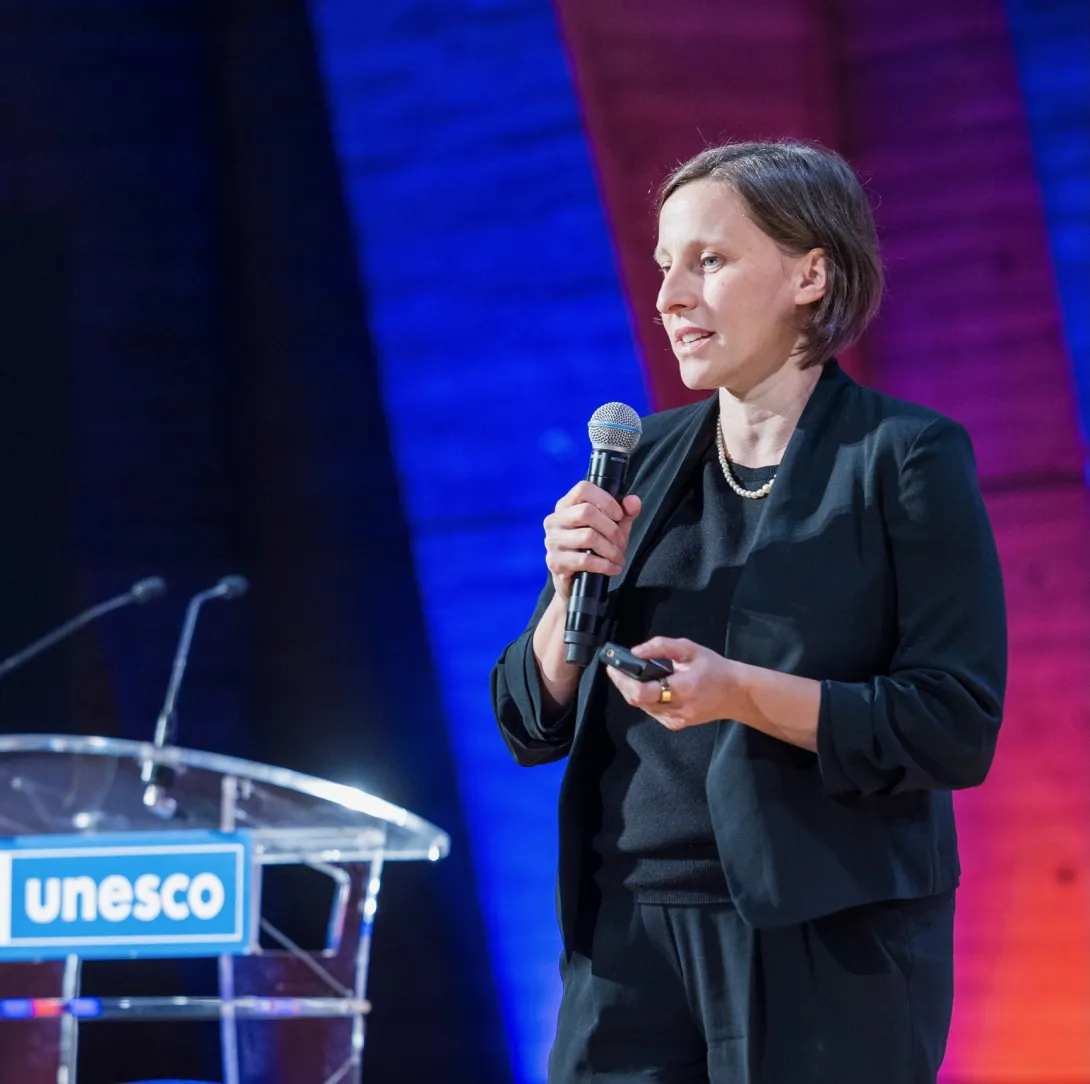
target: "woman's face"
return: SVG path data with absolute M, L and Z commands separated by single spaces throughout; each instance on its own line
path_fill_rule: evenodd
M 825 265 L 821 249 L 796 257 L 787 255 L 751 220 L 741 199 L 732 189 L 714 179 L 704 179 L 687 184 L 671 195 L 661 210 L 656 258 L 664 277 L 656 303 L 686 386 L 693 389 L 724 387 L 742 396 L 782 367 L 799 344 L 800 307 L 818 300 L 825 292 Z

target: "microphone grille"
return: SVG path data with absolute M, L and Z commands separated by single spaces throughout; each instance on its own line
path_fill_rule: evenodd
M 588 424 L 589 437 L 593 448 L 628 453 L 632 452 L 639 443 L 642 433 L 642 425 L 639 415 L 628 405 L 618 402 L 611 402 L 602 405 L 593 413 Z
M 167 586 L 164 578 L 153 576 L 138 581 L 130 588 L 130 593 L 135 601 L 141 604 L 156 599 L 165 593 Z
M 216 585 L 215 590 L 221 593 L 224 599 L 233 599 L 245 594 L 249 587 L 248 581 L 242 575 L 229 575 L 222 578 Z

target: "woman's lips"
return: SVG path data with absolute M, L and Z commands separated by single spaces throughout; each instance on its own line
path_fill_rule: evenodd
M 688 355 L 698 352 L 713 336 L 713 332 L 697 329 L 690 329 L 675 336 L 674 349 L 676 354 L 683 355 Z

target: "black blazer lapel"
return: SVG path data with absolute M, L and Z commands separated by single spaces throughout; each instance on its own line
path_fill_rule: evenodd
M 694 407 L 677 430 L 659 439 L 642 462 L 628 490 L 641 497 L 643 507 L 633 526 L 628 545 L 626 563 L 621 573 L 611 579 L 608 589 L 609 597 L 624 586 L 637 558 L 669 514 L 676 489 L 695 469 L 714 436 L 718 415 L 718 397 L 716 393 Z
M 803 411 L 786 449 L 769 496 L 748 558 L 737 583 L 731 607 L 732 619 L 728 625 L 726 652 L 729 657 L 748 662 L 744 635 L 734 617 L 738 610 L 761 611 L 782 586 L 781 582 L 784 572 L 782 554 L 789 548 L 800 526 L 813 516 L 823 499 L 834 471 L 840 442 L 838 424 L 847 390 L 855 386 L 854 381 L 842 371 L 835 360 L 828 362 Z M 820 576 L 823 569 L 814 567 L 809 574 Z

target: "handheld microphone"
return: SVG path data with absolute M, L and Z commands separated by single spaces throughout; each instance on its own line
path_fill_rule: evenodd
M 620 500 L 625 481 L 630 456 L 642 436 L 642 426 L 638 414 L 624 403 L 612 402 L 599 407 L 592 416 L 588 424 L 592 453 L 586 479 Z M 581 571 L 573 575 L 571 592 L 568 602 L 564 638 L 567 662 L 586 667 L 594 658 L 606 607 L 605 602 L 608 579 L 604 574 Z
M 134 604 L 142 604 L 157 598 L 166 592 L 166 582 L 158 576 L 140 580 L 126 592 L 88 609 L 46 635 L 32 643 L 17 653 L 0 662 L 0 679 L 50 647 L 66 638 L 85 625 L 112 611 Z
M 214 586 L 196 594 L 189 601 L 175 654 L 165 699 L 157 720 L 153 744 L 158 749 L 175 742 L 177 731 L 176 703 L 187 665 L 190 648 L 199 611 L 205 602 L 215 598 L 234 599 L 244 594 L 250 586 L 244 577 L 237 575 L 222 577 Z M 145 786 L 143 797 L 144 805 L 159 816 L 169 819 L 177 811 L 177 804 L 167 793 L 174 774 L 169 767 L 146 760 L 141 769 L 141 779 Z

